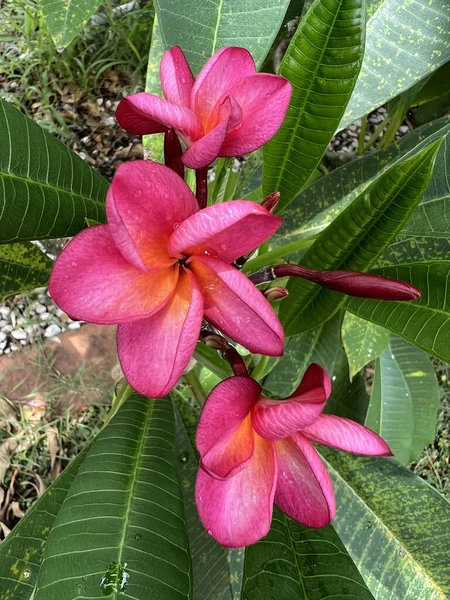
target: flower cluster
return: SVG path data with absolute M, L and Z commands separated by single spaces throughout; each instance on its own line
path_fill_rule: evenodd
M 246 256 L 268 239 L 282 223 L 281 218 L 273 214 L 279 195 L 274 192 L 261 204 L 240 200 L 207 206 L 207 167 L 218 157 L 240 156 L 259 148 L 277 132 L 287 111 L 292 87 L 283 77 L 257 73 L 251 55 L 243 48 L 226 48 L 213 55 L 195 80 L 182 52 L 177 46 L 165 53 L 160 67 L 164 99 L 143 92 L 121 100 L 116 117 L 125 129 L 136 134 L 165 133 L 165 166 L 147 160 L 123 164 L 116 173 L 106 197 L 107 223 L 89 228 L 78 234 L 57 258 L 50 281 L 50 291 L 57 304 L 73 318 L 101 324 L 118 324 L 118 354 L 126 379 L 135 390 L 150 397 L 163 397 L 174 387 L 188 365 L 206 320 L 210 342 L 231 362 L 236 375 L 220 383 L 208 397 L 198 425 L 197 444 L 201 459 L 196 491 L 199 514 L 208 532 L 223 545 L 240 546 L 255 542 L 269 531 L 273 501 L 291 517 L 312 527 L 322 527 L 334 517 L 334 498 L 330 479 L 311 442 L 319 442 L 357 453 L 389 455 L 389 448 L 375 433 L 351 421 L 321 414 L 331 387 L 325 370 L 312 364 L 297 391 L 286 401 L 272 401 L 261 396 L 261 386 L 247 374 L 244 361 L 221 333 L 255 353 L 271 356 L 283 355 L 284 331 L 269 302 L 287 297 L 287 289 L 276 287 L 262 293 L 256 286 L 279 277 L 298 276 L 342 292 L 367 297 L 407 300 L 418 298 L 418 290 L 404 283 L 362 273 L 322 272 L 291 265 L 270 266 L 247 277 L 240 270 Z M 196 196 L 184 181 L 184 166 L 196 169 Z

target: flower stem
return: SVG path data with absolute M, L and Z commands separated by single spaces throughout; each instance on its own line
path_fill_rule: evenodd
M 208 168 L 206 167 L 201 169 L 196 170 L 196 196 L 200 210 L 207 206 L 208 186 L 207 176 Z
M 194 370 L 192 370 L 183 375 L 184 378 L 187 384 L 190 386 L 194 396 L 201 408 L 204 404 L 207 396 Z
M 134 392 L 133 388 L 126 382 L 125 382 L 118 394 L 114 397 L 112 402 L 111 409 L 102 427 L 105 428 L 125 402 Z

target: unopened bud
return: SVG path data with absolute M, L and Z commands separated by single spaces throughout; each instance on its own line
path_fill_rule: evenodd
M 182 147 L 178 137 L 173 129 L 169 129 L 165 134 L 164 139 L 164 155 L 165 165 L 171 169 L 181 177 L 184 179 L 184 166 L 181 159 L 182 153 Z
M 264 295 L 269 302 L 273 302 L 281 300 L 289 295 L 289 293 L 287 289 L 283 287 L 279 286 L 273 286 L 263 291 Z
M 364 298 L 372 299 L 400 301 L 410 301 L 419 299 L 421 295 L 421 291 L 411 284 L 387 277 L 379 275 L 365 273 L 346 271 L 324 271 L 309 269 L 301 266 L 291 265 L 278 265 L 272 268 L 276 277 L 297 276 L 314 282 L 326 288 L 353 296 Z
M 215 350 L 225 350 L 230 347 L 226 339 L 219 335 L 215 334 L 210 334 L 203 338 L 203 342 L 209 347 Z
M 268 212 L 272 213 L 275 209 L 279 201 L 280 197 L 280 193 L 278 192 L 273 192 L 267 196 L 261 203 L 261 206 L 265 208 Z

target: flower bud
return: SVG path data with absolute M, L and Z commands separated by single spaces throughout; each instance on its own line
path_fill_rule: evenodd
M 181 159 L 182 153 L 182 147 L 179 138 L 173 129 L 169 129 L 165 134 L 164 139 L 164 155 L 165 165 L 171 169 L 181 177 L 184 179 L 184 166 Z
M 280 197 L 280 193 L 278 192 L 273 192 L 267 196 L 261 203 L 261 206 L 265 208 L 268 212 L 273 213 L 279 201 Z
M 217 334 L 210 334 L 202 338 L 204 343 L 209 347 L 215 350 L 227 350 L 230 346 L 226 339 L 221 336 Z
M 269 302 L 272 302 L 281 300 L 289 295 L 289 293 L 287 289 L 283 287 L 279 286 L 273 286 L 263 291 L 264 295 Z

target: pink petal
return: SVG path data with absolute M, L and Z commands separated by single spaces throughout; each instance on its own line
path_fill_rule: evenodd
M 278 440 L 286 437 L 314 423 L 318 418 L 324 407 L 331 390 L 330 382 L 326 371 L 316 364 L 312 364 L 307 370 L 297 390 L 288 399 L 280 401 L 261 398 L 256 404 L 252 414 L 253 427 L 261 436 L 271 440 Z
M 72 318 L 102 324 L 119 324 L 146 318 L 162 308 L 174 291 L 178 277 L 178 268 L 170 268 L 154 273 L 142 272 L 126 261 L 115 245 L 107 225 L 99 225 L 80 232 L 66 247 L 56 261 L 49 283 L 50 293 L 57 304 Z
M 228 263 L 253 250 L 271 236 L 282 224 L 282 219 L 273 215 L 256 203 L 247 201 L 235 200 L 236 201 L 217 204 L 201 210 L 184 221 L 177 230 L 173 232 L 169 242 L 169 253 L 173 256 L 183 253 L 189 255 L 201 255 L 207 252 Z
M 249 415 L 251 410 L 261 393 L 261 386 L 250 377 L 234 376 L 219 383 L 211 392 L 203 408 L 198 425 L 196 435 L 196 444 L 206 470 L 219 477 L 223 478 L 240 469 L 253 454 L 253 432 Z
M 198 210 L 198 205 L 195 197 L 183 180 L 170 169 L 160 164 L 149 161 L 135 161 L 122 164 L 117 170 L 107 195 L 106 208 L 109 227 L 115 242 L 125 258 L 141 269 L 158 269 L 173 264 L 176 258 L 170 257 L 167 248 L 170 237 L 179 224 Z
M 142 92 L 124 98 L 120 101 L 116 111 L 116 118 L 122 128 L 136 135 L 144 135 L 163 132 L 172 127 L 186 142 L 190 142 L 198 138 L 202 133 L 202 127 L 198 118 L 190 109 L 168 101 L 146 92 Z
M 198 76 L 192 89 L 190 106 L 200 119 L 206 132 L 214 126 L 210 121 L 211 112 L 219 110 L 217 104 L 223 100 L 231 88 L 244 78 L 254 74 L 256 70 L 252 56 L 246 49 L 237 47 L 228 47 L 217 52 L 205 65 Z
M 269 74 L 255 74 L 243 80 L 229 91 L 241 107 L 243 114 L 241 126 L 229 132 L 220 152 L 220 156 L 238 156 L 255 150 L 272 138 L 281 126 L 289 105 L 292 89 L 290 83 L 282 77 Z
M 335 499 L 331 479 L 321 459 L 309 441 L 300 434 L 295 434 L 294 436 L 275 442 L 278 473 L 277 486 L 274 503 L 291 518 L 309 527 L 318 528 L 327 525 L 335 517 Z
M 324 414 L 319 416 L 318 420 L 311 425 L 305 428 L 302 432 L 311 441 L 330 446 L 349 452 L 366 455 L 381 456 L 392 456 L 389 446 L 380 436 L 371 430 L 351 420 L 331 415 Z
M 161 397 L 167 394 L 178 381 L 191 357 L 198 339 L 203 313 L 203 302 L 201 293 L 197 283 L 191 273 L 182 269 L 176 291 L 164 308 L 150 318 L 131 324 L 121 325 L 118 329 L 118 352 L 123 371 L 130 385 L 138 392 L 150 397 Z
M 164 53 L 160 66 L 161 83 L 164 96 L 169 102 L 189 108 L 191 91 L 194 84 L 194 78 L 188 63 L 180 47 L 175 46 Z
M 224 120 L 205 135 L 189 146 L 182 156 L 182 160 L 185 165 L 190 168 L 195 169 L 203 168 L 211 164 L 218 156 L 227 133 L 228 129 L 228 120 Z
M 241 547 L 257 542 L 268 533 L 272 521 L 273 501 L 276 484 L 277 470 L 273 447 L 271 443 L 255 435 L 255 450 L 254 455 L 245 468 L 232 477 L 223 481 L 217 480 L 200 469 L 197 476 L 196 487 L 196 503 L 201 521 L 207 531 L 218 543 L 228 547 Z
M 200 282 L 205 302 L 205 318 L 224 333 L 253 352 L 273 356 L 282 355 L 284 339 L 283 329 L 274 311 L 261 292 L 241 273 L 236 269 L 215 258 L 208 256 L 193 256 L 188 262 L 190 267 Z

